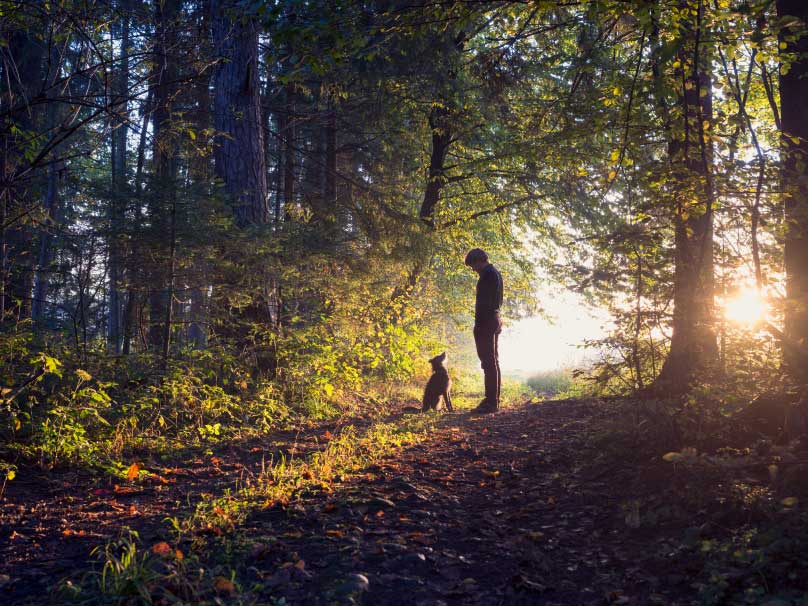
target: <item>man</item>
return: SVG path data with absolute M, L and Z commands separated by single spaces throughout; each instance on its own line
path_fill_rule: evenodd
M 474 335 L 477 352 L 484 374 L 485 397 L 473 412 L 483 414 L 496 412 L 499 408 L 501 377 L 498 355 L 498 339 L 502 327 L 500 313 L 503 297 L 503 282 L 500 272 L 489 262 L 487 253 L 481 249 L 475 248 L 468 252 L 465 259 L 465 264 L 473 269 L 479 276 L 476 288 Z

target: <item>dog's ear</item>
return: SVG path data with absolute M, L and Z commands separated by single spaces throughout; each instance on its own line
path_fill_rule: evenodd
M 446 352 L 442 352 L 440 355 L 436 356 L 436 360 L 442 363 L 446 361 L 448 357 Z

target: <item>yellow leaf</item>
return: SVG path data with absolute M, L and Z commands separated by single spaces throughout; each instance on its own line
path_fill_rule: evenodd
M 16 476 L 16 471 L 14 470 L 9 470 L 6 474 L 6 479 L 9 481 L 14 480 Z
M 528 538 L 533 541 L 537 541 L 541 540 L 544 536 L 544 533 L 540 531 L 534 531 L 536 532 L 531 532 L 527 534 L 527 538 Z
M 677 452 L 669 452 L 662 456 L 662 460 L 669 462 L 675 462 L 679 460 L 681 460 L 682 456 L 681 453 Z
M 126 473 L 126 478 L 130 480 L 134 480 L 138 477 L 140 470 L 140 465 L 137 463 L 133 463 L 128 469 Z
M 92 377 L 89 373 L 84 370 L 80 369 L 75 370 L 77 376 L 83 381 L 89 381 L 93 378 Z
M 791 497 L 787 497 L 781 500 L 781 504 L 785 506 L 786 507 L 792 507 L 796 505 L 799 501 L 800 500 L 796 497 L 792 496 Z
M 787 47 L 787 43 L 785 42 L 780 42 L 778 46 L 780 48 L 778 49 L 785 50 Z
M 617 174 L 618 173 L 614 170 L 613 170 L 609 172 L 608 176 L 608 180 L 610 181 L 614 180 Z
M 618 159 L 620 154 L 618 150 L 613 150 L 611 153 L 610 158 L 611 162 L 617 162 Z

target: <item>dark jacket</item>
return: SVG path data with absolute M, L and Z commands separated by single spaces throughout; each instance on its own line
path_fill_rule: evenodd
M 493 265 L 489 264 L 482 272 L 477 283 L 476 292 L 475 315 L 475 327 L 490 325 L 495 325 L 499 323 L 499 312 L 502 304 L 503 296 L 503 283 L 501 274 Z

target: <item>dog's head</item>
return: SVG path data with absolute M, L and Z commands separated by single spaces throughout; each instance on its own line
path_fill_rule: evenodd
M 444 352 L 436 356 L 429 360 L 432 367 L 433 371 L 436 371 L 441 368 L 444 368 L 447 358 L 446 352 Z

